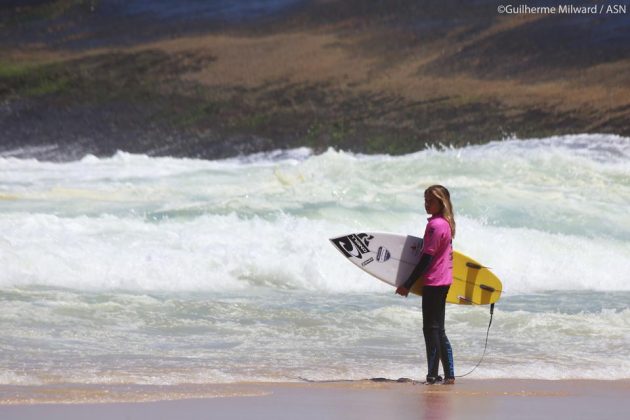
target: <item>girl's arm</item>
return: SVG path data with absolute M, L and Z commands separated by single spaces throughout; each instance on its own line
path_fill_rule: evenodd
M 426 253 L 422 253 L 421 257 L 419 262 L 403 285 L 399 287 L 395 292 L 404 296 L 407 296 L 410 290 L 413 286 L 417 279 L 421 277 L 425 273 L 431 262 L 433 257 L 432 255 Z

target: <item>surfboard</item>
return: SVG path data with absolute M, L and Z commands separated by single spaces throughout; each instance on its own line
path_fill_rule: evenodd
M 421 255 L 423 239 L 419 237 L 386 233 L 363 232 L 330 238 L 331 243 L 338 250 L 351 262 L 361 269 L 382 281 L 395 287 L 403 285 L 419 261 Z M 502 284 L 498 277 L 482 264 L 458 251 L 453 251 L 453 281 L 447 296 L 447 302 L 455 304 L 480 305 L 494 303 L 499 300 L 502 290 Z M 418 295 L 422 294 L 422 280 L 418 279 L 410 292 Z

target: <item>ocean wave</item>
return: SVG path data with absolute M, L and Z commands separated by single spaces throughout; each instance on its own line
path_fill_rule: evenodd
M 353 224 L 285 215 L 268 218 L 227 215 L 206 215 L 188 220 L 148 222 L 142 218 L 123 218 L 111 215 L 67 218 L 44 214 L 19 214 L 7 214 L 0 222 L 3 270 L 0 274 L 0 287 L 40 285 L 88 290 L 119 289 L 129 290 L 208 291 L 242 290 L 252 288 L 293 289 L 351 293 L 359 291 L 391 292 L 388 287 L 350 264 L 330 245 L 328 238 L 360 228 L 358 223 Z M 630 270 L 630 247 L 628 243 L 608 238 L 595 239 L 546 233 L 529 229 L 490 226 L 462 216 L 455 248 L 487 264 L 503 281 L 505 294 L 527 293 L 544 290 L 630 290 L 624 274 Z M 412 230 L 410 223 L 397 231 Z
M 304 148 L 215 161 L 134 155 L 122 152 L 106 159 L 89 155 L 78 161 L 58 163 L 0 157 L 0 245 L 5 269 L 0 272 L 0 288 L 34 284 L 82 289 L 175 290 L 230 290 L 256 287 L 344 292 L 389 290 L 342 259 L 329 244 L 327 238 L 354 231 L 384 231 L 421 235 L 426 222 L 422 204 L 422 190 L 436 181 L 450 187 L 459 226 L 454 247 L 491 267 L 504 281 L 505 293 L 526 293 L 539 290 L 628 290 L 630 286 L 623 280 L 630 267 L 630 226 L 626 215 L 630 202 L 630 139 L 612 135 L 575 135 L 541 139 L 500 141 L 463 148 L 433 148 L 405 156 L 361 155 L 330 149 L 319 156 Z

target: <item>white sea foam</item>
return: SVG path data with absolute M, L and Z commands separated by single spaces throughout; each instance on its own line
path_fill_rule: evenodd
M 111 158 L 101 159 L 89 155 L 80 161 L 61 164 L 11 158 L 0 159 L 0 190 L 6 199 L 0 201 L 3 258 L 12 260 L 1 274 L 0 286 L 34 284 L 93 289 L 113 288 L 173 290 L 220 290 L 253 285 L 335 291 L 382 290 L 336 256 L 325 239 L 352 230 L 383 230 L 421 234 L 425 219 L 421 210 L 421 189 L 437 180 L 451 187 L 460 225 L 455 247 L 493 267 L 505 280 L 507 291 L 518 293 L 530 290 L 583 288 L 630 290 L 625 275 L 630 265 L 630 222 L 627 216 L 630 193 L 630 140 L 621 137 L 588 135 L 522 141 L 512 140 L 461 149 L 429 150 L 401 157 L 356 155 L 332 151 L 314 157 L 307 149 L 220 161 L 147 157 L 120 152 Z
M 0 219 L 0 226 L 4 239 L 0 244 L 3 269 L 0 273 L 0 286 L 44 285 L 89 290 L 120 289 L 130 290 L 217 291 L 240 289 L 251 286 L 336 292 L 389 291 L 386 287 L 370 278 L 343 260 L 330 245 L 327 238 L 356 229 L 326 220 L 312 220 L 291 215 L 281 215 L 268 219 L 257 217 L 241 218 L 234 214 L 206 215 L 190 220 L 179 221 L 147 222 L 143 219 L 112 216 L 64 218 L 52 215 L 9 214 Z M 542 232 L 531 229 L 490 226 L 462 216 L 456 248 L 485 262 L 503 280 L 505 292 L 510 294 L 527 293 L 543 290 L 630 290 L 625 273 L 630 272 L 630 243 L 608 238 L 595 238 Z

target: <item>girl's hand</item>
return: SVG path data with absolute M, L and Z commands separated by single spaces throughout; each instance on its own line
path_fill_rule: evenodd
M 405 297 L 407 297 L 409 293 L 409 289 L 406 288 L 402 285 L 397 288 L 395 293 Z

